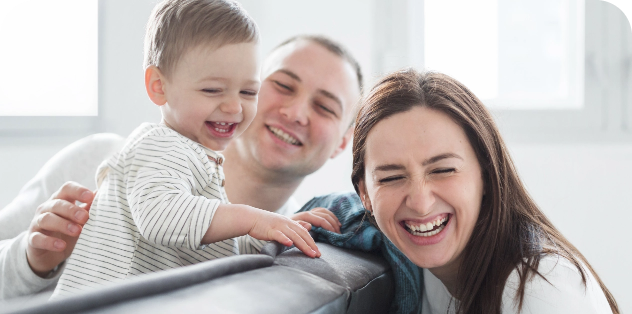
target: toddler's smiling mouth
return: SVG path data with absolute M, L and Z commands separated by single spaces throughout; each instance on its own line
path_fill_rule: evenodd
M 238 124 L 239 123 L 231 122 L 224 122 L 206 121 L 205 123 L 207 127 L 211 132 L 213 135 L 221 137 L 231 137 L 234 132 Z

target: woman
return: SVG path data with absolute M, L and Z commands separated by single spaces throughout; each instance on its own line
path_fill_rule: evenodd
M 619 313 L 615 300 L 583 255 L 563 237 L 539 209 L 522 185 L 503 141 L 491 116 L 477 97 L 456 80 L 438 73 L 419 73 L 409 70 L 388 75 L 372 89 L 359 112 L 354 133 L 352 182 L 362 202 L 383 234 L 415 264 L 424 269 L 423 313 L 561 313 Z

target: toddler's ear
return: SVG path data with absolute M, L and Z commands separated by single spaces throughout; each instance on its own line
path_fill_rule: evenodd
M 165 94 L 163 87 L 164 81 L 164 77 L 160 71 L 157 67 L 152 65 L 148 67 L 145 71 L 145 85 L 147 93 L 149 97 L 156 105 L 161 106 L 165 104 L 167 100 Z

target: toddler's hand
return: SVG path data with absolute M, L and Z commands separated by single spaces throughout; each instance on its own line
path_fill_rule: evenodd
M 341 224 L 335 214 L 325 208 L 319 207 L 308 211 L 297 213 L 290 217 L 294 220 L 306 222 L 314 226 L 321 227 L 331 232 L 340 233 Z
M 320 257 L 321 255 L 314 241 L 306 229 L 300 223 L 282 215 L 262 210 L 258 210 L 260 211 L 254 225 L 248 234 L 256 239 L 268 241 L 274 240 L 286 246 L 290 246 L 293 244 L 306 255 L 312 257 Z

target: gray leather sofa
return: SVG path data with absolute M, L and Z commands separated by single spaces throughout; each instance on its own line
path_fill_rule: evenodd
M 287 249 L 277 243 L 268 243 L 259 255 L 243 255 L 215 260 L 191 266 L 153 274 L 62 300 L 15 306 L 7 305 L 0 313 L 277 313 L 387 313 L 393 297 L 393 277 L 388 265 L 379 255 L 343 249 L 322 243 L 317 243 L 323 257 L 316 259 L 308 258 L 295 248 Z

